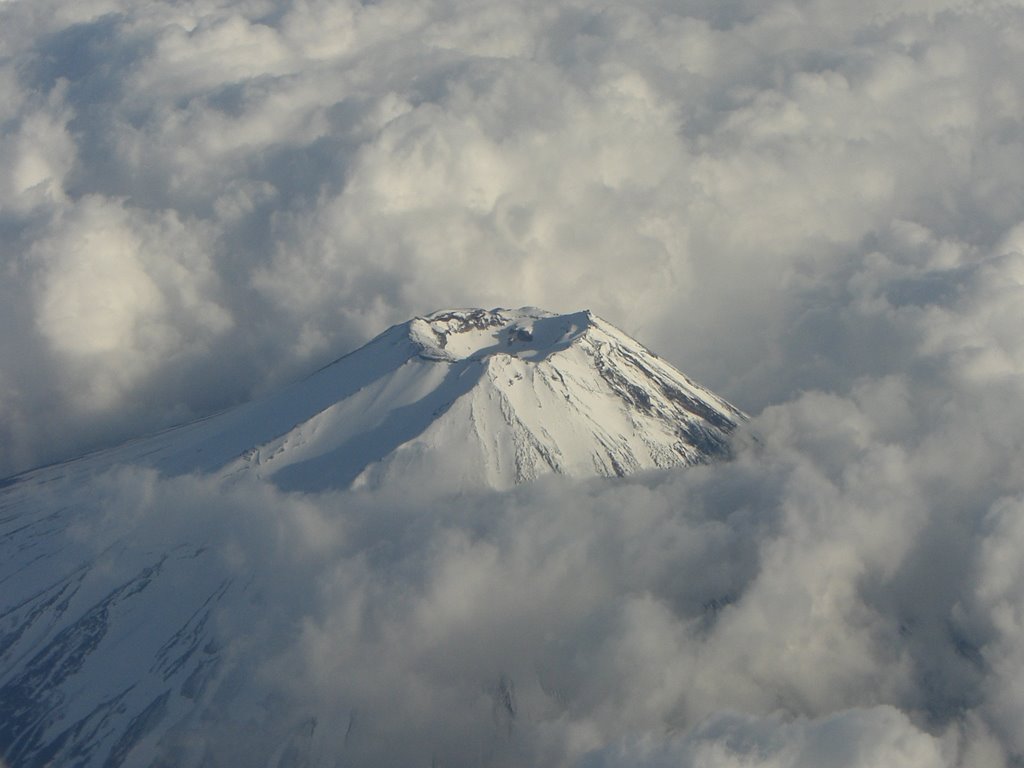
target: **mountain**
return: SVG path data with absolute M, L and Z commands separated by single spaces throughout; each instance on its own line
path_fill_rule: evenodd
M 240 477 L 250 473 L 288 491 L 381 486 L 397 475 L 415 477 L 429 486 L 505 488 L 550 473 L 574 476 L 620 476 L 642 470 L 703 463 L 729 456 L 729 435 L 745 417 L 739 410 L 694 382 L 610 324 L 589 312 L 558 315 L 532 308 L 444 310 L 394 326 L 364 346 L 278 394 L 214 416 L 41 472 L 37 476 L 88 474 L 116 463 L 149 466 L 171 475 L 198 472 Z
M 613 326 L 588 312 L 561 315 L 527 308 L 447 310 L 402 323 L 280 393 L 181 427 L 0 481 L 0 765 L 305 765 L 317 719 L 280 720 L 278 726 L 258 725 L 274 707 L 257 684 L 268 649 L 253 637 L 286 638 L 303 620 L 304 590 L 282 596 L 272 558 L 245 537 L 249 524 L 275 527 L 277 515 L 304 515 L 300 492 L 397 487 L 444 493 L 502 490 L 553 472 L 577 477 L 618 476 L 642 470 L 703 463 L 730 456 L 730 434 L 746 418 L 739 410 L 689 379 Z M 217 746 L 193 738 L 199 723 L 215 723 Z M 287 506 L 257 520 L 247 504 Z

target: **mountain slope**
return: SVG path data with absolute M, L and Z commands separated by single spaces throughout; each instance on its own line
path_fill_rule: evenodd
M 729 455 L 728 435 L 745 417 L 739 410 L 693 382 L 614 327 L 587 311 L 561 316 L 528 307 L 520 310 L 453 310 L 438 312 L 391 328 L 366 345 L 280 393 L 221 414 L 42 472 L 89 473 L 113 464 L 152 466 L 169 475 L 194 472 L 260 476 L 287 490 L 315 490 L 386 484 L 396 473 L 416 475 L 433 486 L 506 488 L 551 472 L 581 477 L 623 475 L 640 470 L 702 463 Z

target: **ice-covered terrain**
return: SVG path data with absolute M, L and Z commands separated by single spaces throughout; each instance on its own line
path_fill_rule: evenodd
M 344 397 L 230 465 L 228 471 L 255 472 L 285 489 L 313 489 L 329 486 L 382 486 L 398 474 L 430 485 L 505 488 L 550 472 L 575 476 L 619 476 L 639 470 L 702 463 L 728 454 L 727 436 L 744 417 L 737 409 L 694 383 L 610 325 L 587 312 L 556 316 L 536 309 L 515 310 L 457 310 L 438 312 L 393 329 L 360 352 L 396 361 L 385 374 L 348 395 L 357 361 L 345 358 L 319 374 L 346 391 Z
M 587 311 L 558 315 L 532 308 L 514 310 L 444 310 L 392 327 L 371 342 L 278 394 L 205 419 L 78 460 L 26 474 L 19 482 L 40 482 L 55 476 L 90 474 L 117 463 L 148 466 L 170 475 L 194 472 L 240 475 L 252 472 L 285 490 L 312 490 L 383 485 L 397 472 L 433 486 L 506 488 L 550 472 L 575 476 L 620 476 L 640 470 L 702 463 L 729 455 L 728 435 L 746 417 L 736 408 L 694 382 L 610 324 Z
M 77 765 L 294 765 L 318 762 L 310 752 L 317 716 L 276 710 L 274 688 L 261 679 L 263 662 L 289 643 L 303 620 L 302 590 L 280 593 L 274 563 L 306 548 L 288 546 L 288 535 L 317 535 L 316 515 L 302 504 L 303 492 L 398 487 L 444 493 L 502 490 L 549 473 L 577 476 L 620 476 L 640 470 L 703 463 L 729 455 L 729 435 L 746 416 L 589 312 L 562 315 L 526 308 L 517 310 L 449 310 L 404 322 L 277 395 L 129 444 L 7 479 L 0 490 L 0 753 L 10 766 Z M 279 547 L 270 551 L 250 529 L 278 525 L 265 517 L 269 507 L 282 519 Z M 353 558 L 373 558 L 355 548 Z

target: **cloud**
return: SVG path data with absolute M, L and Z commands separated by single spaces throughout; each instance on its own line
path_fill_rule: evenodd
M 231 327 L 231 319 L 209 294 L 216 298 L 217 282 L 210 269 L 207 253 L 213 248 L 199 226 L 188 228 L 172 214 L 158 216 L 133 215 L 122 205 L 95 198 L 83 200 L 54 230 L 49 238 L 37 241 L 29 255 L 39 272 L 35 324 L 51 350 L 71 367 L 80 362 L 87 369 L 70 396 L 82 395 L 86 405 L 101 407 L 117 403 L 136 378 L 157 368 L 168 359 L 188 354 L 188 343 L 196 336 L 215 336 Z
M 913 726 L 901 713 L 888 707 L 879 707 L 871 709 L 849 710 L 814 721 L 799 720 L 785 723 L 769 718 L 760 719 L 727 714 L 710 720 L 684 738 L 643 741 L 597 753 L 582 763 L 589 766 L 631 765 L 636 766 L 706 766 L 713 768 L 732 766 L 796 767 L 801 766 L 859 766 L 889 764 L 923 766 L 947 766 L 952 764 L 944 744 Z
M 896 227 L 919 227 L 958 250 L 951 267 L 1003 252 L 1018 224 L 1018 180 L 1020 87 L 1004 74 L 1019 65 L 1010 5 L 849 12 L 834 3 L 587 7 L 441 3 L 425 6 L 396 1 L 372 4 L 281 3 L 162 5 L 109 2 L 86 5 L 8 3 L 2 11 L 10 51 L 1 76 L 6 114 L 0 148 L 6 168 L 3 263 L 10 294 L 4 326 L 18 329 L 1 372 L 9 392 L 2 422 L 7 472 L 204 413 L 299 376 L 399 320 L 443 306 L 536 304 L 554 309 L 593 308 L 751 410 L 889 366 L 897 349 L 863 350 L 865 329 L 847 328 L 852 354 L 804 348 L 817 328 L 843 326 L 848 275 L 870 264 Z M 128 310 L 127 292 L 110 304 L 104 332 L 94 311 L 86 321 L 127 374 L 96 397 L 50 390 L 57 408 L 41 409 L 34 392 L 79 364 L 75 355 L 44 365 L 53 345 L 52 318 L 91 298 L 88 287 L 75 288 L 59 310 L 56 277 L 41 291 L 31 254 L 61 246 L 65 278 L 93 269 L 88 253 L 62 247 L 70 223 L 94 219 L 99 209 L 119 210 L 131 226 L 173 221 L 184 228 L 186 254 L 178 254 L 172 232 L 141 267 L 151 285 L 144 313 Z M 166 339 L 196 337 L 189 303 L 169 304 L 197 251 L 203 253 L 208 308 L 221 316 L 190 364 L 139 353 L 138 344 L 158 313 Z M 824 381 L 807 365 L 843 360 Z
M 411 315 L 451 305 L 591 307 L 754 415 L 763 443 L 731 464 L 620 483 L 544 483 L 509 496 L 445 500 L 339 494 L 297 497 L 263 486 L 224 488 L 208 478 L 161 479 L 130 471 L 76 490 L 84 514 L 66 541 L 84 559 L 121 540 L 135 553 L 160 552 L 164 541 L 218 542 L 201 573 L 215 579 L 274 572 L 259 588 L 278 613 L 250 629 L 246 596 L 219 614 L 222 637 L 251 637 L 268 685 L 287 701 L 269 720 L 295 744 L 338 748 L 323 726 L 307 738 L 305 714 L 330 711 L 341 746 L 369 762 L 442 761 L 519 764 L 784 765 L 836 764 L 1000 765 L 1020 759 L 1019 518 L 1024 460 L 1021 437 L 1022 165 L 1020 9 L 1009 3 L 868 5 L 832 2 L 548 4 L 432 2 L 65 3 L 2 3 L 0 11 L 0 327 L 0 476 L 187 420 L 281 386 Z M 217 748 L 256 742 L 237 722 Z
M 122 468 L 99 478 L 10 487 L 11 525 L 30 529 L 7 538 L 9 570 L 27 585 L 45 574 L 86 574 L 60 621 L 73 623 L 155 565 L 159 573 L 107 610 L 111 645 L 142 620 L 151 630 L 133 641 L 140 662 L 127 664 L 141 708 L 147 691 L 169 689 L 167 709 L 148 748 L 165 755 L 207 754 L 212 761 L 289 749 L 297 755 L 339 755 L 372 765 L 430 758 L 446 764 L 869 765 L 892 761 L 921 766 L 1004 765 L 1021 753 L 1016 734 L 1018 643 L 1016 518 L 1020 500 L 1003 496 L 997 484 L 963 491 L 961 478 L 936 475 L 929 452 L 913 453 L 886 442 L 871 406 L 901 392 L 886 384 L 858 399 L 813 394 L 768 410 L 756 425 L 766 438 L 729 463 L 620 480 L 575 481 L 555 477 L 514 491 L 449 497 L 399 484 L 378 492 L 282 493 L 267 483 L 191 476 L 164 478 L 149 470 Z M 208 611 L 193 646 L 216 660 L 216 674 L 197 684 L 191 655 L 177 676 L 150 662 L 181 637 L 181 623 Z M 102 646 L 70 680 L 102 699 L 118 694 Z M 26 554 L 19 543 L 28 535 L 37 543 Z M 974 449 L 998 452 L 998 444 L 980 442 Z M 30 614 L 39 595 L 15 610 Z M 39 525 L 62 533 L 38 537 Z

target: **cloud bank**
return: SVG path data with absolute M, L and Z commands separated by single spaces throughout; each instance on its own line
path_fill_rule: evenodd
M 359 764 L 655 766 L 1006 766 L 1021 758 L 1021 495 L 1007 492 L 1019 475 L 996 438 L 977 437 L 972 446 L 987 474 L 939 466 L 927 445 L 959 428 L 957 408 L 935 419 L 904 400 L 902 419 L 930 424 L 913 451 L 885 439 L 901 400 L 898 385 L 886 380 L 847 398 L 817 393 L 766 410 L 754 426 L 770 437 L 729 463 L 617 480 L 576 481 L 555 477 L 509 492 L 439 496 L 399 485 L 380 492 L 282 493 L 263 481 L 161 476 L 127 467 L 85 483 L 23 491 L 33 494 L 35 528 L 63 528 L 16 578 L 33 585 L 87 567 L 82 594 L 104 595 L 156 561 L 169 573 L 137 603 L 111 608 L 112 637 L 142 621 L 178 627 L 174 615 L 194 615 L 218 594 L 211 626 L 220 667 L 196 690 L 172 693 L 167 718 L 134 755 L 163 755 L 176 764 L 284 764 L 284 753 L 313 762 L 340 759 Z M 124 683 L 100 676 L 102 653 L 97 655 L 92 698 L 110 699 Z M 145 653 L 130 675 L 147 691 L 158 670 Z M 89 597 L 74 598 L 71 615 L 90 607 Z
M 136 550 L 202 534 L 219 543 L 214 568 L 255 574 L 254 562 L 273 562 L 280 581 L 262 585 L 285 616 L 244 632 L 224 614 L 223 633 L 256 634 L 268 683 L 288 704 L 280 727 L 304 734 L 300 712 L 334 713 L 309 749 L 344 750 L 365 763 L 738 766 L 1007 765 L 1024 759 L 1022 538 L 1024 229 L 1022 218 L 1024 11 L 1017 3 L 684 2 L 680 3 L 303 2 L 39 2 L 0 3 L 0 448 L 0 475 L 209 413 L 298 377 L 408 316 L 450 305 L 592 308 L 754 415 L 765 444 L 728 465 L 616 484 L 545 483 L 509 496 L 417 501 L 353 495 L 298 496 L 127 472 L 81 490 L 80 506 L 108 522 L 73 534 L 86 549 L 122 539 Z
M 1020 238 L 1021 88 L 1020 9 L 1013 3 L 859 5 L 855 12 L 837 2 L 623 3 L 607 8 L 584 3 L 334 2 L 160 3 L 43 1 L 2 5 L 0 155 L 7 172 L 0 182 L 3 346 L 0 350 L 0 472 L 9 473 L 207 413 L 305 374 L 392 324 L 440 307 L 537 305 L 561 311 L 590 307 L 752 412 L 815 388 L 844 390 L 858 376 L 898 372 L 905 351 L 863 291 L 938 269 L 972 269 L 981 260 L 1016 251 Z

